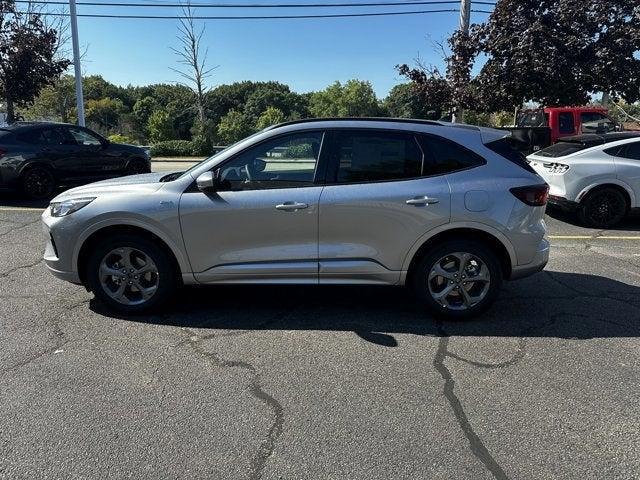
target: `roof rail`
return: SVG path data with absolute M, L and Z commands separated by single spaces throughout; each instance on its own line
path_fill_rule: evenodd
M 405 118 L 371 117 L 329 117 L 325 118 L 312 118 L 293 120 L 277 124 L 267 128 L 267 130 L 273 129 L 277 127 L 307 123 L 330 121 L 371 121 L 397 123 L 409 123 L 440 126 L 444 125 L 440 122 L 429 120 Z

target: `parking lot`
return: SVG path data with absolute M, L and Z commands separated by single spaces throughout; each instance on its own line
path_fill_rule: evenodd
M 402 288 L 359 287 L 208 287 L 183 289 L 164 314 L 147 317 L 113 317 L 82 288 L 64 283 L 47 273 L 42 260 L 41 205 L 1 197 L 0 210 L 0 478 L 61 478 L 108 477 L 258 479 L 391 479 L 395 478 L 462 479 L 639 478 L 640 458 L 640 218 L 631 219 L 616 231 L 595 231 L 574 225 L 571 218 L 556 214 L 547 218 L 553 253 L 544 273 L 506 285 L 496 306 L 483 318 L 469 322 L 441 322 L 429 317 Z

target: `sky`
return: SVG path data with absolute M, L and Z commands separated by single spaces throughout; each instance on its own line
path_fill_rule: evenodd
M 274 80 L 287 84 L 298 93 L 322 89 L 337 80 L 342 82 L 354 78 L 370 81 L 378 97 L 383 98 L 393 86 L 403 81 L 393 66 L 403 63 L 413 64 L 417 55 L 428 63 L 440 64 L 441 60 L 432 42 L 442 40 L 457 28 L 459 19 L 457 12 L 431 14 L 331 19 L 243 20 L 214 20 L 198 21 L 206 27 L 201 46 L 208 49 L 208 65 L 217 67 L 208 81 L 208 87 L 245 80 L 263 81 Z M 177 82 L 180 76 L 169 68 L 178 66 L 177 57 L 170 47 L 178 47 L 177 20 L 81 18 L 77 20 L 81 49 L 87 49 L 83 62 L 83 74 L 98 74 L 118 85 L 140 85 Z M 198 8 L 195 15 L 254 15 L 336 13 L 337 8 L 273 9 L 226 9 Z M 164 15 L 178 15 L 179 9 L 151 7 L 144 8 L 102 7 L 78 5 L 78 14 L 89 13 Z M 340 13 L 383 11 L 432 10 L 443 6 L 415 5 L 416 6 L 341 8 Z M 277 0 L 236 0 L 235 3 L 277 3 Z M 472 23 L 484 21 L 487 14 L 472 13 Z M 147 3 L 160 3 L 168 0 L 141 0 Z M 456 8 L 455 4 L 443 8 Z

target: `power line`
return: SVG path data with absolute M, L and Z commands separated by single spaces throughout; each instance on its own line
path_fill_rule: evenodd
M 189 18 L 195 20 L 256 20 L 279 19 L 309 19 L 361 17 L 391 16 L 408 15 L 414 15 L 436 13 L 456 13 L 460 11 L 456 9 L 441 9 L 437 10 L 406 11 L 398 12 L 377 12 L 342 14 L 324 14 L 302 15 L 284 15 L 262 16 L 194 16 L 190 17 L 180 16 L 159 16 L 137 15 L 97 14 L 78 14 L 77 17 L 94 18 L 133 19 L 157 19 L 176 20 Z M 69 17 L 69 13 L 45 12 L 39 12 L 38 15 L 48 16 Z M 474 13 L 490 14 L 493 12 L 481 10 L 470 10 Z M 28 15 L 30 12 L 16 12 L 20 14 Z
M 387 1 L 360 3 L 338 3 L 290 4 L 267 4 L 263 3 L 257 4 L 231 4 L 227 3 L 213 4 L 190 4 L 194 8 L 313 8 L 336 7 L 360 7 L 383 6 L 424 5 L 459 4 L 460 0 L 419 0 L 417 1 L 403 1 L 391 2 Z M 100 2 L 81 2 L 76 5 L 93 6 L 130 7 L 182 7 L 187 4 L 173 3 L 150 3 Z M 52 1 L 37 2 L 42 5 L 69 5 L 66 1 L 51 0 Z M 494 3 L 482 1 L 472 2 L 481 5 L 485 5 L 494 6 Z M 17 3 L 34 3 L 33 0 L 13 0 Z

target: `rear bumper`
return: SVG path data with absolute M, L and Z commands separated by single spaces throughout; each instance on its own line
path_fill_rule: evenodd
M 512 271 L 509 280 L 515 280 L 526 277 L 543 270 L 548 262 L 549 257 L 550 245 L 549 241 L 544 238 L 540 242 L 538 250 L 535 255 L 533 260 L 529 263 L 524 265 L 519 265 L 512 267 Z
M 553 195 L 549 195 L 548 203 L 552 206 L 556 207 L 568 212 L 575 212 L 579 205 L 578 203 L 567 199 L 563 197 Z

